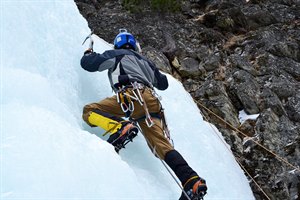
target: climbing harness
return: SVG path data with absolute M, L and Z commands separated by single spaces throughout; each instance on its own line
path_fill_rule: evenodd
M 144 100 L 140 92 L 140 89 L 145 89 L 145 86 L 142 84 L 135 82 L 131 83 L 131 85 L 122 87 L 121 89 L 121 86 L 117 92 L 117 100 L 120 105 L 122 110 L 125 114 L 125 117 L 130 117 L 134 110 L 134 106 L 133 101 L 137 101 L 143 108 L 145 112 L 145 121 L 148 127 L 150 127 L 154 125 L 154 123 L 152 119 L 145 101 Z M 126 90 L 129 88 L 132 88 L 132 92 L 133 96 L 129 94 L 130 93 Z
M 167 121 L 165 115 L 164 110 L 161 106 L 161 110 L 157 113 L 149 113 L 152 118 L 156 118 L 161 120 L 162 127 L 161 129 L 163 132 L 165 136 L 169 141 L 174 148 L 174 143 L 171 137 L 169 128 L 168 127 Z M 130 118 L 131 121 L 135 121 L 138 122 L 145 119 L 146 116 L 144 116 L 137 119 L 134 119 Z
M 161 98 L 156 92 L 153 88 L 147 87 L 140 83 L 134 82 L 130 84 L 132 85 L 120 87 L 119 88 L 116 93 L 117 98 L 117 102 L 119 103 L 122 110 L 125 113 L 125 117 L 129 118 L 130 121 L 139 122 L 143 120 L 144 120 L 146 124 L 149 128 L 155 125 L 153 118 L 156 118 L 161 120 L 162 128 L 162 130 L 165 136 L 170 142 L 174 148 L 174 144 L 172 138 L 171 140 L 170 132 L 168 128 L 167 121 L 164 112 L 164 110 L 160 102 Z M 157 99 L 161 109 L 158 113 L 150 113 L 147 106 L 146 102 L 143 97 L 140 90 L 144 90 L 146 89 L 150 89 L 151 90 L 151 94 Z M 145 115 L 137 119 L 133 119 L 131 116 L 135 108 L 134 107 L 133 101 L 137 101 L 143 108 L 145 113 Z M 133 94 L 128 93 L 128 88 L 132 88 L 131 93 Z

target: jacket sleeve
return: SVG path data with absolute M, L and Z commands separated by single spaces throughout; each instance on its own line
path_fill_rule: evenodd
M 155 87 L 160 90 L 166 90 L 168 87 L 169 86 L 167 76 L 161 73 L 159 70 L 152 61 L 148 60 L 147 60 L 149 65 L 152 69 L 154 72 L 154 80 L 155 78 L 153 85 Z
M 107 69 L 112 68 L 116 65 L 115 64 L 116 59 L 112 51 L 106 51 L 102 54 L 101 54 L 94 52 L 87 54 L 83 55 L 83 56 L 81 59 L 81 64 L 82 68 L 90 72 L 101 71 L 103 71 Z
M 168 87 L 169 86 L 167 76 L 163 74 L 156 68 L 154 72 L 155 77 L 157 81 L 157 84 L 155 86 L 157 89 L 162 90 L 166 90 Z

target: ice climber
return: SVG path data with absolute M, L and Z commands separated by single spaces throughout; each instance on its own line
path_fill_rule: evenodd
M 205 180 L 200 177 L 188 164 L 178 151 L 174 149 L 165 132 L 165 123 L 161 104 L 154 90 L 154 87 L 160 90 L 164 90 L 168 88 L 168 81 L 166 76 L 161 73 L 152 62 L 137 52 L 138 45 L 133 35 L 128 32 L 123 28 L 114 40 L 114 49 L 105 51 L 103 54 L 96 53 L 90 48 L 85 51 L 81 61 L 82 68 L 90 72 L 92 72 L 108 70 L 108 77 L 111 85 L 116 95 L 104 99 L 99 102 L 86 105 L 83 109 L 83 118 L 86 123 L 93 127 L 97 126 L 102 128 L 110 135 L 108 142 L 115 146 L 116 151 L 120 150 L 126 141 L 131 140 L 136 134 L 138 130 L 138 125 L 152 152 L 166 163 L 174 172 L 180 181 L 186 194 L 182 192 L 180 200 L 190 199 L 199 199 L 206 194 L 207 188 Z

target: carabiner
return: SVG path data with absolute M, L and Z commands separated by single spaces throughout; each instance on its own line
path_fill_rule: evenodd
M 128 106 L 124 103 L 120 103 L 121 108 L 124 113 L 125 113 L 129 110 Z M 125 108 L 124 109 L 124 107 L 125 107 Z
M 132 101 L 130 101 L 129 108 L 128 108 L 130 112 L 133 112 L 134 110 L 134 105 Z
M 154 124 L 153 120 L 152 120 L 151 116 L 147 116 L 145 119 L 145 121 L 147 125 L 149 128 L 153 126 Z

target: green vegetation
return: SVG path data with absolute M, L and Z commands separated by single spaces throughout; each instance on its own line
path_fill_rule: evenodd
M 165 11 L 169 11 L 174 12 L 179 10 L 180 8 L 180 1 L 178 0 L 151 0 L 151 7 L 156 10 Z
M 122 2 L 122 6 L 127 10 L 131 12 L 137 12 L 141 10 L 141 6 L 142 0 L 123 0 Z
M 123 0 L 122 4 L 125 9 L 131 12 L 137 12 L 142 10 L 144 6 L 150 6 L 150 8 L 157 11 L 168 12 L 175 12 L 179 10 L 180 10 L 180 6 L 181 0 Z

